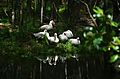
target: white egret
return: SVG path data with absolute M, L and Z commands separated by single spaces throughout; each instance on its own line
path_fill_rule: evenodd
M 69 38 L 73 37 L 73 34 L 71 30 L 66 30 L 68 31 L 62 32 Z
M 59 38 L 60 40 L 65 41 L 63 40 L 68 40 L 68 38 L 65 33 L 61 34 L 60 33 Z
M 69 40 L 72 44 L 76 45 L 80 44 L 80 40 L 78 36 L 76 39 L 69 39 Z
M 59 41 L 58 36 L 57 38 L 57 33 L 54 33 L 54 36 L 50 37 L 49 35 L 48 40 L 51 42 L 58 43 Z
M 52 19 L 49 23 L 50 24 L 43 25 L 38 29 L 44 29 L 49 30 L 53 29 L 53 25 L 55 25 L 55 23 Z

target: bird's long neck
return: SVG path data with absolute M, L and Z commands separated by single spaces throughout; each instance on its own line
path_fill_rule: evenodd
M 54 40 L 58 39 L 57 38 L 57 36 L 54 36 Z
M 53 24 L 51 23 L 48 24 L 53 27 Z

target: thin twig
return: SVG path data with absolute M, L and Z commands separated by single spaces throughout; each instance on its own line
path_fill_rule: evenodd
M 88 4 L 81 0 L 80 0 L 86 7 L 89 15 L 93 22 L 96 28 L 97 27 L 98 27 L 97 23 L 93 17 L 90 11 Z
M 53 7 L 57 13 L 57 8 L 55 4 L 55 2 L 53 2 Z
M 97 0 L 96 0 L 93 7 L 95 7 L 97 3 Z

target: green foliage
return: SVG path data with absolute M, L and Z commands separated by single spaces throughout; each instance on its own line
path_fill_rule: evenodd
M 113 37 L 113 41 L 115 44 L 116 45 L 120 45 L 120 38 L 118 37 Z
M 50 44 L 50 43 L 46 37 L 42 39 L 37 39 L 32 37 L 32 33 L 34 32 L 38 32 L 40 30 L 38 29 L 40 26 L 40 19 L 38 16 L 40 13 L 40 6 L 37 2 L 37 0 L 35 0 L 30 4 L 27 3 L 27 0 L 25 0 L 23 6 L 23 23 L 20 27 L 19 24 L 17 30 L 13 31 L 14 32 L 9 32 L 9 28 L 7 28 L 0 30 L 0 54 L 4 55 L 8 55 L 18 57 L 26 58 L 33 57 L 37 57 L 41 56 L 45 57 L 51 55 L 61 55 L 65 56 L 65 57 L 74 55 L 75 54 L 83 54 L 87 55 L 91 54 L 91 51 L 94 54 L 99 54 L 104 52 L 105 53 L 109 53 L 111 57 L 110 58 L 110 62 L 112 63 L 116 61 L 119 57 L 120 47 L 119 49 L 120 43 L 120 38 L 116 36 L 115 35 L 116 32 L 112 29 L 114 28 L 118 28 L 119 24 L 114 21 L 113 21 L 112 17 L 113 17 L 111 13 L 109 14 L 104 14 L 104 10 L 98 7 L 93 8 L 93 10 L 95 14 L 93 15 L 95 18 L 98 24 L 98 27 L 96 28 L 88 26 L 86 29 L 84 25 L 83 27 L 85 28 L 77 28 L 76 27 L 74 24 L 76 18 L 79 18 L 73 13 L 75 12 L 70 12 L 74 14 L 71 14 L 76 16 L 71 16 L 70 18 L 68 14 L 67 16 L 68 9 L 68 5 L 66 4 L 60 4 L 56 6 L 54 6 L 57 10 L 58 11 L 54 13 L 56 13 L 58 18 L 54 18 L 52 19 L 57 19 L 56 26 L 53 32 L 57 32 L 59 34 L 63 32 L 64 30 L 71 29 L 71 27 L 73 27 L 72 31 L 73 31 L 75 35 L 73 36 L 79 36 L 81 40 L 81 44 L 77 46 L 76 45 L 72 45 L 69 41 L 61 42 L 57 44 Z M 48 1 L 44 9 L 44 16 L 47 17 L 53 17 L 51 14 L 53 9 L 53 4 L 51 4 L 51 1 Z M 3 19 L 1 19 L 1 22 L 4 23 L 9 23 L 8 17 Z M 75 0 L 78 4 L 80 2 L 76 0 Z M 28 10 L 29 7 L 33 11 Z M 16 16 L 19 17 L 17 13 L 16 12 Z M 29 13 L 29 12 L 33 12 L 34 13 Z M 81 26 L 83 25 L 79 25 L 78 27 Z M 81 11 L 84 12 L 84 11 L 85 10 Z M 26 12 L 27 9 L 28 11 Z M 47 18 L 50 19 L 52 18 Z
M 0 40 L 4 40 L 5 38 L 9 38 L 10 36 L 9 29 L 7 28 L 0 30 Z
M 113 21 L 110 21 L 110 25 L 114 27 L 118 27 L 118 23 Z
M 93 44 L 95 48 L 100 49 L 99 45 L 102 43 L 103 39 L 102 37 L 98 37 L 100 38 L 96 38 L 93 40 Z
M 66 7 L 65 5 L 61 5 L 59 8 L 58 12 L 61 13 L 63 13 L 65 11 Z
M 98 7 L 94 7 L 96 8 L 93 8 L 93 10 L 95 14 L 93 16 L 98 19 L 101 23 L 99 24 L 103 26 L 103 24 L 107 26 L 108 25 L 115 27 L 118 27 L 118 23 L 114 21 L 113 22 L 112 15 L 109 14 L 105 15 L 102 9 Z M 102 22 L 103 22 L 103 23 L 102 24 Z
M 97 7 L 96 7 L 92 10 L 98 15 L 103 16 L 104 14 L 103 10 L 101 8 Z
M 60 43 L 56 46 L 65 52 L 66 53 L 72 53 L 72 54 L 76 52 L 77 50 L 78 49 L 74 46 L 68 41 L 69 42 L 64 43 L 66 44 L 62 43 Z
M 98 46 L 101 42 L 102 41 L 103 41 L 102 44 L 103 46 L 101 48 L 103 52 L 111 54 L 110 55 L 110 62 L 112 63 L 116 61 L 118 59 L 120 50 L 119 48 L 120 44 L 120 38 L 116 36 L 115 35 L 116 31 L 112 30 L 115 28 L 117 29 L 119 25 L 117 22 L 113 21 L 112 17 L 113 16 L 109 14 L 105 15 L 102 9 L 101 9 L 97 7 L 92 10 L 96 13 L 95 14 L 94 17 L 100 22 L 99 25 L 99 29 L 98 27 L 99 33 L 101 33 L 103 38 L 101 39 L 97 39 L 93 42 L 96 44 L 97 42 Z M 96 46 L 97 48 L 97 45 Z
M 120 43 L 120 39 L 117 37 L 113 37 L 113 41 L 111 42 L 109 46 L 109 50 L 111 50 L 111 49 L 115 51 L 116 52 L 120 52 L 120 47 L 119 49 Z
M 110 62 L 111 63 L 112 63 L 116 61 L 119 57 L 119 56 L 120 55 L 116 54 L 112 56 L 111 55 Z
M 9 22 L 9 19 L 8 18 L 4 18 L 0 20 L 1 23 L 5 23 L 4 24 Z

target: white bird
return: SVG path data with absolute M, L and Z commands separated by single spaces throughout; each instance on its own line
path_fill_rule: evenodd
M 49 23 L 50 24 L 44 25 L 43 25 L 38 29 L 44 29 L 49 30 L 53 29 L 53 25 L 55 25 L 55 23 L 52 19 Z
M 65 33 L 61 34 L 60 33 L 59 38 L 60 40 L 65 41 L 63 40 L 68 40 L 68 38 Z
M 73 37 L 73 35 L 72 31 L 68 30 L 64 32 L 63 33 L 69 38 Z
M 49 36 L 49 34 L 45 28 L 44 32 L 33 33 L 34 36 L 38 38 L 44 38 L 45 34 L 48 38 Z
M 48 37 L 48 40 L 51 42 L 58 43 L 59 41 L 58 37 L 57 36 L 57 32 L 56 34 L 55 32 L 53 37 Z
M 69 40 L 72 44 L 76 45 L 80 44 L 80 40 L 78 36 L 76 39 L 69 39 Z

